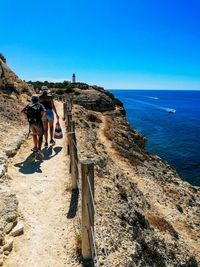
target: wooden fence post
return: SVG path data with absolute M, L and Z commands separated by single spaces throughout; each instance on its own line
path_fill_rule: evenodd
M 71 109 L 69 99 L 67 102 L 67 108 L 68 112 L 71 112 Z
M 75 122 L 73 121 L 69 121 L 68 125 L 67 126 L 67 132 L 75 132 Z
M 79 187 L 77 186 L 78 180 L 78 160 L 77 149 L 75 141 L 75 132 L 69 132 L 68 135 L 68 140 L 70 155 L 70 165 L 72 181 L 72 189 L 76 189 Z
M 81 243 L 82 251 L 82 255 L 85 260 L 93 259 L 94 251 L 93 247 L 94 247 L 92 235 L 92 230 L 94 234 L 94 208 L 93 204 L 94 194 L 94 165 L 92 161 L 90 160 L 85 160 L 81 162 L 81 166 L 82 188 L 82 245 Z M 91 195 L 92 192 L 92 197 Z
M 67 104 L 65 101 L 63 104 L 63 115 L 65 121 L 67 118 Z
M 67 112 L 67 123 L 68 125 L 71 120 L 72 122 L 72 113 L 71 112 Z
M 73 121 L 69 121 L 68 125 L 67 126 L 67 133 L 71 132 L 75 132 L 75 122 Z M 70 155 L 70 151 L 69 142 L 68 140 L 67 149 L 67 155 Z M 74 139 L 75 143 L 76 144 L 77 144 L 76 137 L 76 134 L 74 138 L 76 139 Z

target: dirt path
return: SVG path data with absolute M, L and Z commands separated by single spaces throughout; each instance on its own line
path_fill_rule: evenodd
M 66 156 L 66 145 L 65 138 L 57 141 L 55 146 L 43 150 L 45 157 L 43 162 L 34 162 L 30 154 L 30 150 L 32 147 L 32 141 L 30 137 L 29 140 L 23 145 L 18 153 L 13 159 L 8 168 L 8 173 L 11 178 L 10 185 L 12 189 L 16 193 L 19 203 L 20 220 L 24 225 L 24 234 L 15 238 L 13 250 L 5 262 L 4 267 L 63 267 L 80 266 L 76 261 L 74 257 L 75 251 L 75 234 L 73 220 L 66 218 L 69 210 L 71 196 L 70 185 L 70 178 L 68 174 L 68 160 Z M 62 115 L 62 103 L 57 104 L 58 114 Z

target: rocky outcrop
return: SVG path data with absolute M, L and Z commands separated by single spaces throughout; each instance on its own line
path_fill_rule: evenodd
M 26 83 L 19 79 L 17 75 L 7 66 L 7 64 L 0 59 L 0 92 L 10 95 L 16 99 L 21 99 L 22 97 L 26 97 L 26 95 L 30 95 L 32 91 L 31 90 Z
M 7 159 L 15 154 L 23 141 L 28 130 L 28 126 L 25 118 L 21 112 L 22 109 L 29 96 L 32 92 L 32 89 L 27 86 L 27 84 L 20 80 L 14 72 L 10 70 L 6 63 L 4 63 L 0 58 L 0 122 L 1 120 L 0 129 L 0 144 L 1 148 L 0 157 L 0 180 L 5 172 L 6 168 Z M 18 132 L 17 129 L 21 129 Z
M 0 129 L 0 143 L 1 147 L 0 158 L 0 181 L 5 172 L 8 158 L 15 155 L 18 149 L 22 143 L 28 131 L 28 126 L 26 120 L 26 119 L 21 112 L 21 111 L 23 107 L 23 103 L 21 103 L 12 98 L 12 97 L 5 94 L 0 94 L 0 122 L 1 120 Z M 21 129 L 18 132 L 17 129 Z
M 8 188 L 1 187 L 0 190 L 0 241 L 0 267 L 3 263 L 3 261 L 4 257 L 8 255 L 12 249 L 13 245 L 13 238 L 9 236 L 9 234 L 13 228 L 17 225 L 17 221 L 18 211 L 17 213 L 18 206 L 18 202 L 14 193 L 8 192 Z
M 9 68 L 4 62 L 0 59 L 0 131 L 0 144 L 1 148 L 0 155 L 0 267 L 3 263 L 3 260 L 9 253 L 12 249 L 13 243 L 13 237 L 9 236 L 9 234 L 13 228 L 17 224 L 18 210 L 18 202 L 15 195 L 12 192 L 8 186 L 8 182 L 7 182 L 9 178 L 6 173 L 8 158 L 14 156 L 25 138 L 28 131 L 28 125 L 25 118 L 21 112 L 22 108 L 32 92 L 23 81 L 20 80 Z
M 75 92 L 73 96 L 74 103 L 76 103 L 90 110 L 104 112 L 104 111 L 108 111 L 115 110 L 116 105 L 117 105 L 119 110 L 123 113 L 125 113 L 123 106 L 123 104 L 118 100 L 110 93 L 102 89 L 100 90 L 95 89 L 91 87 L 90 86 L 88 90 L 83 90 L 76 88 L 74 90 Z

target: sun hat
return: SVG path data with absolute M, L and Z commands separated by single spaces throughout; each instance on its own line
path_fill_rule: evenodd
M 48 91 L 48 86 L 45 86 L 45 85 L 41 87 L 41 90 L 44 91 Z
M 41 88 L 40 94 L 50 94 L 51 92 L 51 91 L 48 87 L 48 86 L 43 85 Z

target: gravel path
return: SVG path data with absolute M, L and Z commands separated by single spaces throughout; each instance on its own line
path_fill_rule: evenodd
M 70 208 L 71 193 L 70 188 L 70 178 L 68 174 L 69 163 L 66 154 L 66 145 L 65 138 L 57 141 L 55 146 L 43 150 L 45 157 L 43 162 L 35 162 L 30 153 L 32 146 L 32 138 L 30 138 L 21 148 L 10 164 L 8 170 L 8 175 L 11 177 L 10 186 L 16 194 L 19 201 L 19 210 L 20 216 L 19 220 L 23 222 L 24 226 L 24 234 L 15 238 L 13 250 L 4 263 L 4 267 L 45 267 L 80 266 L 75 259 L 75 237 L 74 220 L 66 218 Z M 62 113 L 62 104 L 58 102 L 57 107 L 60 116 Z

